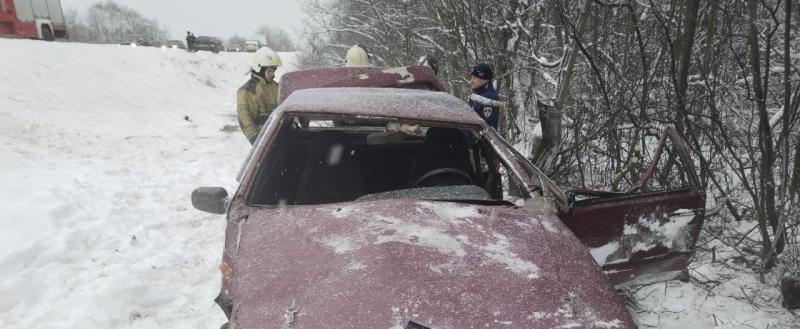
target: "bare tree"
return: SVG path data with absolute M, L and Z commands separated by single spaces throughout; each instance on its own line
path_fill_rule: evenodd
M 355 43 L 367 47 L 373 66 L 411 65 L 422 53 L 434 53 L 440 61 L 439 78 L 450 92 L 461 98 L 466 94 L 465 78 L 472 64 L 485 61 L 495 66 L 499 89 L 508 102 L 503 133 L 564 186 L 623 190 L 634 182 L 646 166 L 659 132 L 664 126 L 675 126 L 690 146 L 709 199 L 720 205 L 716 220 L 756 221 L 763 230 L 757 239 L 741 238 L 760 260 L 759 269 L 767 270 L 782 258 L 785 243 L 796 254 L 800 254 L 798 242 L 783 239 L 787 231 L 798 227 L 800 192 L 800 110 L 800 78 L 796 38 L 800 25 L 791 20 L 799 14 L 791 5 L 797 1 L 775 0 L 636 1 L 630 0 L 581 0 L 572 2 L 513 0 L 489 2 L 469 0 L 326 0 L 304 0 L 304 6 L 309 18 L 307 36 L 309 51 L 303 60 L 306 65 L 319 66 L 342 65 L 346 50 Z M 673 175 L 677 161 L 668 161 L 645 190 L 656 190 L 679 184 L 680 178 Z M 539 124 L 558 137 L 535 141 L 534 126 Z M 545 146 L 556 148 L 551 157 L 541 149 Z
M 260 27 L 256 30 L 256 34 L 257 34 L 263 37 L 266 45 L 267 46 L 276 51 L 294 51 L 295 47 L 293 42 L 287 32 L 282 29 L 278 28 L 270 27 L 265 25 Z
M 69 8 L 64 10 L 64 16 L 65 22 L 69 29 L 69 41 L 76 42 L 89 42 L 89 33 L 88 28 L 77 10 L 73 8 Z
M 70 40 L 78 42 L 101 43 L 113 43 L 128 42 L 140 40 L 149 41 L 162 41 L 167 39 L 168 33 L 166 28 L 156 20 L 145 17 L 137 11 L 119 4 L 113 1 L 96 2 L 89 7 L 85 17 L 81 16 L 76 10 L 70 9 L 65 12 L 65 19 L 70 29 Z

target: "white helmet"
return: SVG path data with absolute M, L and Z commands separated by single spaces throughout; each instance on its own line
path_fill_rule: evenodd
M 260 72 L 263 67 L 276 67 L 282 64 L 280 59 L 277 54 L 271 49 L 267 47 L 263 47 L 257 50 L 251 62 L 251 69 L 256 72 Z
M 369 62 L 368 55 L 365 49 L 358 45 L 353 45 L 348 51 L 346 55 L 346 60 L 345 67 L 365 67 L 369 66 Z

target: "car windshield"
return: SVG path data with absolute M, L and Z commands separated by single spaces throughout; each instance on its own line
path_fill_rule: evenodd
M 455 127 L 419 124 L 379 118 L 295 118 L 283 119 L 259 169 L 249 203 L 255 205 L 302 205 L 397 198 L 487 202 L 502 200 L 502 195 L 499 162 L 492 148 L 477 128 Z

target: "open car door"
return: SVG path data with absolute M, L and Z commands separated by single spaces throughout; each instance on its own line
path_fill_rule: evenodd
M 585 190 L 574 190 L 566 192 L 571 211 L 559 215 L 562 221 L 590 248 L 592 254 L 614 285 L 644 284 L 675 279 L 686 269 L 694 252 L 695 244 L 700 233 L 705 213 L 705 195 L 686 146 L 674 130 L 667 128 L 663 132 L 649 165 L 640 179 L 625 192 L 620 193 Z
M 614 192 L 587 190 L 570 190 L 563 192 L 513 148 L 509 147 L 513 163 L 527 173 L 521 178 L 532 180 L 523 184 L 526 192 L 532 192 L 531 186 L 539 186 L 546 196 L 550 196 L 559 210 L 558 216 L 590 250 L 596 261 L 601 267 L 615 286 L 650 283 L 674 279 L 680 276 L 689 264 L 704 220 L 705 208 L 704 190 L 701 185 L 688 151 L 681 138 L 671 129 L 667 127 L 663 132 L 649 165 L 640 179 L 630 186 L 627 192 Z M 501 138 L 491 138 L 503 142 Z

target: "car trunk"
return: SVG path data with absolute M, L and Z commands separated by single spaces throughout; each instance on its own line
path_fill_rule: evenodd
M 594 327 L 633 328 L 633 322 L 621 301 L 585 247 L 558 218 L 550 214 L 532 214 L 507 205 L 483 205 L 447 202 L 396 199 L 311 206 L 296 206 L 254 209 L 238 227 L 235 243 L 229 253 L 234 283 L 230 287 L 234 300 L 232 319 L 237 328 L 405 328 L 411 321 L 432 329 L 501 327 L 516 328 Z

